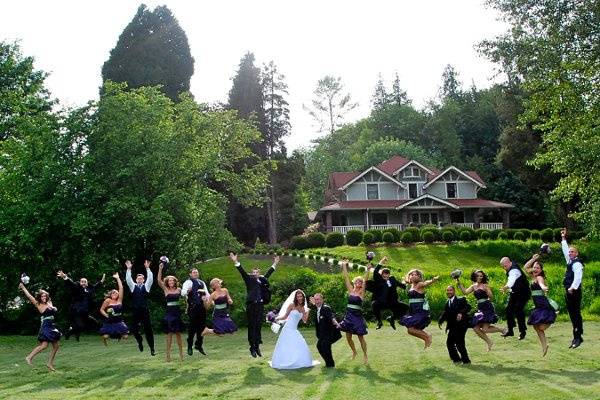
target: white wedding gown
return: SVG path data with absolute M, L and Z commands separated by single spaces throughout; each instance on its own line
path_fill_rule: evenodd
M 305 340 L 297 328 L 298 324 L 302 317 L 302 313 L 296 310 L 292 310 L 289 315 L 287 320 L 280 333 L 273 354 L 272 359 L 269 363 L 272 368 L 279 369 L 294 369 L 311 367 L 321 362 L 312 359 L 311 353 Z

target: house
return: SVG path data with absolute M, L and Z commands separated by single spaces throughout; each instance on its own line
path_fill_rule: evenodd
M 475 228 L 500 229 L 509 227 L 509 211 L 513 205 L 477 197 L 479 190 L 486 187 L 485 183 L 475 171 L 464 171 L 452 165 L 442 171 L 427 167 L 416 161 L 399 156 L 393 157 L 361 172 L 333 172 L 329 177 L 325 195 L 325 205 L 318 211 L 318 217 L 328 232 L 337 231 L 345 234 L 350 229 L 368 230 L 373 229 L 397 228 L 401 230 L 409 226 L 417 226 L 427 224 L 442 226 L 450 224 Z

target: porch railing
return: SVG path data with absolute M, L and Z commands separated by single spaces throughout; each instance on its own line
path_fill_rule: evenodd
M 454 223 L 453 225 L 459 226 L 463 227 L 474 228 L 474 223 Z
M 503 229 L 503 223 L 501 222 L 490 222 L 492 223 L 486 222 L 487 223 L 481 222 L 480 224 L 480 228 L 482 229 L 495 230 L 499 229 Z
M 346 235 L 349 230 L 359 230 L 364 231 L 364 226 L 362 225 L 349 225 L 347 226 L 332 226 L 332 231 L 335 232 L 339 232 L 343 234 L 344 235 Z
M 370 225 L 370 229 L 380 230 L 384 230 L 390 228 L 395 228 L 401 231 L 402 229 L 402 224 L 388 224 L 384 225 Z

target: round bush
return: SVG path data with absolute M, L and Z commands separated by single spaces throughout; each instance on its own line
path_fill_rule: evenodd
M 374 235 L 370 232 L 366 232 L 363 236 L 363 243 L 366 245 L 371 245 L 371 244 L 375 243 L 375 239 Z
M 515 240 L 525 241 L 526 239 L 524 233 L 520 231 L 516 231 L 513 238 Z
M 491 230 L 490 233 L 490 238 L 491 240 L 495 240 L 498 239 L 498 236 L 501 231 L 502 233 L 502 230 L 501 229 L 497 229 L 495 230 Z
M 497 239 L 502 240 L 508 240 L 508 233 L 503 231 L 498 234 Z
M 476 237 L 475 235 L 475 231 L 473 228 L 467 227 L 463 227 L 458 231 L 461 232 L 468 232 L 471 239 L 469 240 L 471 240 Z M 460 233 L 459 232 L 459 237 L 460 237 Z
M 309 254 L 308 257 L 309 260 L 312 260 L 316 257 L 312 254 Z
M 509 229 L 505 229 L 504 231 L 507 235 L 508 239 L 510 240 L 514 239 L 514 237 L 515 233 L 519 230 L 510 228 Z
M 535 240 L 539 240 L 541 239 L 541 235 L 540 231 L 536 230 L 532 230 L 531 232 L 530 239 Z
M 554 239 L 555 241 L 559 242 L 562 240 L 561 233 L 562 228 L 554 228 L 556 229 L 547 228 L 550 229 L 553 231 Z
M 388 232 L 392 234 L 394 238 L 393 242 L 399 242 L 400 240 L 401 233 L 398 229 L 394 228 L 388 228 L 384 230 L 383 231 L 384 236 L 386 232 Z M 385 238 L 384 240 L 382 235 L 382 239 L 385 243 Z
M 489 232 L 487 231 L 489 230 L 480 228 L 481 229 L 477 229 L 474 231 L 475 235 L 474 238 L 480 239 L 483 232 Z
M 482 240 L 489 240 L 491 236 L 489 231 L 482 231 L 479 238 Z
M 413 241 L 416 242 L 420 241 L 421 237 L 420 236 L 420 231 L 418 228 L 414 227 L 409 227 L 404 231 L 405 233 L 407 232 L 411 234 L 412 238 Z
M 384 232 L 382 236 L 383 243 L 390 244 L 395 242 L 395 238 L 393 234 L 390 232 Z
M 430 226 L 426 226 L 426 227 L 420 229 L 420 236 L 423 241 L 426 241 L 424 235 L 428 232 L 433 234 L 434 240 L 434 241 L 441 240 L 441 232 L 438 228 Z
M 401 242 L 405 244 L 408 244 L 413 242 L 413 236 L 411 232 L 405 231 L 401 236 Z
M 461 241 L 468 242 L 466 241 L 471 241 L 472 237 L 471 233 L 467 230 L 464 230 L 460 232 L 460 236 L 459 236 Z
M 344 245 L 344 235 L 339 232 L 332 232 L 327 235 L 326 240 L 326 245 L 329 249 L 330 248 L 336 247 Z
M 380 230 L 375 229 L 371 229 L 367 231 L 367 232 L 372 234 L 374 238 L 374 242 L 373 243 L 381 242 L 382 240 L 382 231 Z
M 314 233 L 309 234 L 307 238 L 308 242 L 310 248 L 317 248 L 324 247 L 325 245 L 325 235 L 322 233 L 318 232 L 314 232 Z
M 349 246 L 356 246 L 360 244 L 363 240 L 363 232 L 359 230 L 349 230 L 346 235 L 346 241 Z
M 552 229 L 550 228 L 546 228 L 541 231 L 541 240 L 545 242 L 552 242 L 554 238 L 554 233 Z
M 433 232 L 428 230 L 424 232 L 422 232 L 422 238 L 425 243 L 431 243 L 435 240 L 435 236 Z
M 455 238 L 455 236 L 452 230 L 444 230 L 442 233 L 442 240 L 446 242 L 452 242 Z
M 517 232 L 520 232 L 524 235 L 525 239 L 523 240 L 527 240 L 531 238 L 531 230 L 527 229 L 521 229 Z

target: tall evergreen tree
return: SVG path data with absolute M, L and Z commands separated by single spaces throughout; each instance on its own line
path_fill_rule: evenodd
M 461 92 L 461 83 L 459 80 L 458 73 L 453 66 L 448 64 L 445 68 L 442 74 L 442 85 L 440 89 L 440 97 L 443 99 L 449 99 L 456 100 L 459 96 Z
M 384 84 L 383 79 L 381 74 L 378 75 L 378 80 L 376 84 L 374 93 L 371 100 L 373 110 L 376 111 L 380 110 L 386 107 L 389 103 L 389 96 L 387 92 Z
M 314 92 L 315 97 L 312 101 L 312 108 L 304 107 L 320 126 L 320 131 L 327 130 L 330 134 L 342 125 L 344 117 L 347 113 L 357 107 L 358 103 L 352 102 L 350 93 L 344 93 L 344 86 L 340 77 L 326 76 L 320 79 Z
M 396 72 L 392 88 L 392 92 L 390 95 L 392 103 L 396 105 L 410 105 L 411 101 L 408 97 L 407 93 L 401 88 L 400 81 L 398 73 Z
M 285 76 L 280 73 L 273 61 L 263 66 L 262 77 L 262 81 L 265 121 L 265 140 L 269 156 L 272 157 L 275 152 L 285 153 L 283 138 L 289 135 L 291 127 L 289 113 L 289 105 L 285 98 L 288 93 L 288 87 L 284 80 Z
M 121 34 L 115 47 L 111 52 L 109 58 L 102 67 L 102 73 L 103 81 L 111 80 L 117 82 L 126 82 L 131 89 L 146 86 L 162 85 L 162 91 L 172 100 L 177 101 L 180 93 L 190 90 L 190 79 L 194 71 L 194 60 L 191 55 L 187 37 L 177 20 L 166 6 L 160 6 L 151 11 L 142 3 L 133 19 Z

